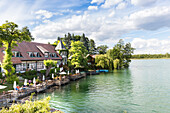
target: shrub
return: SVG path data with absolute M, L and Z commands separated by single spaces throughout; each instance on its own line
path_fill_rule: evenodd
M 0 79 L 4 78 L 2 77 L 2 73 L 0 73 Z
M 8 76 L 6 79 L 8 83 L 13 84 L 15 80 L 17 84 L 18 82 L 19 84 L 19 77 L 18 79 L 17 75 L 11 75 L 13 76 Z
M 25 79 L 31 80 L 35 77 L 37 77 L 36 73 L 37 75 L 37 71 L 33 70 L 28 70 L 30 71 L 26 71 L 25 74 L 24 72 L 22 77 Z
M 28 101 L 28 100 L 23 104 L 13 104 L 9 109 L 3 108 L 0 112 L 1 113 L 51 113 L 50 111 L 51 109 L 49 103 L 50 97 L 48 97 L 46 98 L 41 100 L 37 100 L 32 102 L 33 101 Z M 63 113 L 60 111 L 56 111 L 53 113 Z
M 46 70 L 41 70 L 40 73 L 44 75 L 46 74 Z

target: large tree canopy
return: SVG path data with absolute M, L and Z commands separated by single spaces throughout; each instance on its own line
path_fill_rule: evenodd
M 4 47 L 5 47 L 5 56 L 3 62 L 3 67 L 5 70 L 6 75 L 11 75 L 15 70 L 12 66 L 11 57 L 12 59 L 12 48 L 15 46 L 17 46 L 17 42 L 19 43 L 23 41 L 29 41 L 33 40 L 33 39 L 29 30 L 27 27 L 22 28 L 21 31 L 19 28 L 18 30 L 18 25 L 13 22 L 10 22 L 6 21 L 6 23 L 1 26 L 0 27 L 0 45 Z
M 73 56 L 71 58 L 71 65 L 75 67 L 76 68 L 83 68 L 87 66 L 87 61 L 86 56 L 88 52 L 86 48 L 83 43 L 84 42 L 76 41 L 71 43 L 71 47 L 69 51 L 69 56 Z

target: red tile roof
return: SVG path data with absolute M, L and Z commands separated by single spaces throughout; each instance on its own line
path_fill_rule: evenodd
M 14 51 L 18 51 L 22 53 L 20 54 L 24 57 L 12 57 L 12 60 L 13 64 L 17 64 L 22 62 L 20 61 L 41 61 L 49 59 L 56 60 L 62 60 L 62 57 L 55 51 L 55 47 L 49 44 L 45 44 L 33 42 L 27 42 L 23 41 L 22 43 L 18 43 L 18 46 L 11 50 Z M 44 57 L 44 55 L 37 47 L 37 46 L 41 46 L 42 47 L 50 53 L 56 53 L 58 57 Z M 41 56 L 42 57 L 30 57 L 27 52 L 39 52 Z M 3 61 L 3 57 L 4 55 L 2 51 L 4 50 L 4 48 L 0 48 L 0 59 L 1 63 Z

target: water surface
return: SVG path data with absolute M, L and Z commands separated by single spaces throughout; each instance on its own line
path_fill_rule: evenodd
M 166 113 L 170 112 L 170 59 L 154 59 L 152 60 L 132 60 L 132 62 L 129 69 L 123 70 L 114 70 L 113 72 L 92 76 L 88 76 L 78 81 L 73 82 L 67 85 L 53 91 L 49 91 L 46 93 L 38 95 L 37 98 L 43 98 L 47 96 L 51 96 L 51 100 L 50 103 L 51 107 L 58 109 L 67 113 L 122 113 L 126 111 L 129 113 Z

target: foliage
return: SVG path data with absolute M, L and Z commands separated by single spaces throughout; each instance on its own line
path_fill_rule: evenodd
M 40 72 L 43 76 L 44 75 L 46 74 L 46 70 L 40 70 Z
M 104 69 L 104 68 L 108 68 L 109 66 L 109 60 L 106 55 L 96 55 L 95 62 L 96 62 L 96 66 L 98 66 Z
M 50 60 L 44 60 L 44 64 L 46 67 L 46 77 L 49 75 L 51 68 L 56 66 L 57 62 L 58 61 Z
M 117 69 L 118 69 L 119 61 L 119 59 L 115 59 L 113 63 L 114 63 L 114 68 Z
M 89 44 L 88 46 L 89 39 L 86 37 L 85 36 L 84 32 L 80 39 L 81 43 L 82 41 L 84 45 L 89 52 Z
M 64 43 L 65 41 L 66 47 L 66 48 L 70 49 L 71 43 L 71 34 L 69 32 L 67 36 L 65 33 Z
M 13 82 L 16 81 L 16 83 L 19 83 L 19 77 L 18 79 L 17 75 L 11 75 L 13 76 L 8 76 L 6 79 L 7 82 L 11 84 L 15 83 Z
M 0 79 L 3 79 L 2 73 L 0 73 Z
M 95 52 L 96 48 L 95 43 L 93 39 L 90 39 L 89 44 L 89 54 L 95 54 Z
M 9 109 L 5 108 L 3 108 L 0 112 L 1 113 L 51 113 L 50 111 L 51 109 L 49 103 L 50 97 L 47 97 L 47 98 L 40 100 L 32 101 L 34 102 L 26 100 L 27 101 L 23 104 L 13 104 Z M 56 111 L 53 113 L 61 113 L 60 111 Z
M 108 47 L 107 45 L 101 45 L 97 47 L 97 49 L 100 55 L 101 54 L 105 54 Z
M 166 53 L 167 54 L 138 54 L 132 55 L 132 58 L 138 59 L 149 58 L 170 58 L 170 54 Z
M 113 65 L 117 67 L 113 67 L 116 69 L 119 68 L 117 69 L 121 68 L 125 67 L 125 68 L 129 67 L 129 63 L 131 62 L 130 58 L 131 58 L 134 51 L 134 48 L 132 48 L 130 43 L 126 43 L 124 46 L 124 42 L 121 38 L 118 43 L 115 45 L 111 51 L 111 53 L 110 58 L 117 61 L 115 61 L 113 61 L 117 64 Z M 119 62 L 116 62 L 118 61 L 119 60 Z M 116 59 L 118 59 L 118 60 L 116 60 Z
M 74 41 L 76 42 L 72 42 L 71 47 L 69 51 L 69 56 L 72 56 L 71 61 L 70 63 L 72 63 L 70 64 L 76 68 L 86 68 L 87 66 L 87 58 L 86 57 L 88 52 L 86 48 L 83 44 L 83 43 L 79 41 Z
M 0 27 L 0 37 L 1 37 L 0 41 L 1 45 L 3 42 L 3 47 L 5 47 L 5 57 L 4 57 L 2 65 L 5 70 L 6 75 L 8 76 L 12 75 L 15 71 L 15 69 L 12 65 L 11 58 L 12 60 L 12 47 L 13 49 L 15 45 L 16 47 L 18 42 L 19 43 L 23 41 L 29 41 L 33 40 L 33 39 L 30 32 L 29 33 L 29 29 L 26 27 L 22 28 L 22 30 L 20 30 L 18 29 L 18 25 L 12 22 L 5 21 L 7 22 L 1 26 Z
M 24 72 L 22 77 L 25 79 L 31 80 L 35 77 L 37 77 L 37 71 L 35 70 L 28 70 L 30 71 L 26 71 L 25 74 Z
M 125 68 L 129 67 L 129 63 L 131 62 L 130 58 L 131 59 L 133 51 L 134 51 L 134 48 L 132 48 L 130 43 L 128 43 L 124 45 L 124 44 L 123 40 L 119 40 L 119 42 L 112 48 L 114 49 L 110 49 L 105 53 L 107 54 L 101 55 L 96 56 L 95 62 L 98 64 L 95 66 L 101 66 L 103 68 L 114 69 L 112 68 L 116 69 L 119 69 L 124 67 Z

